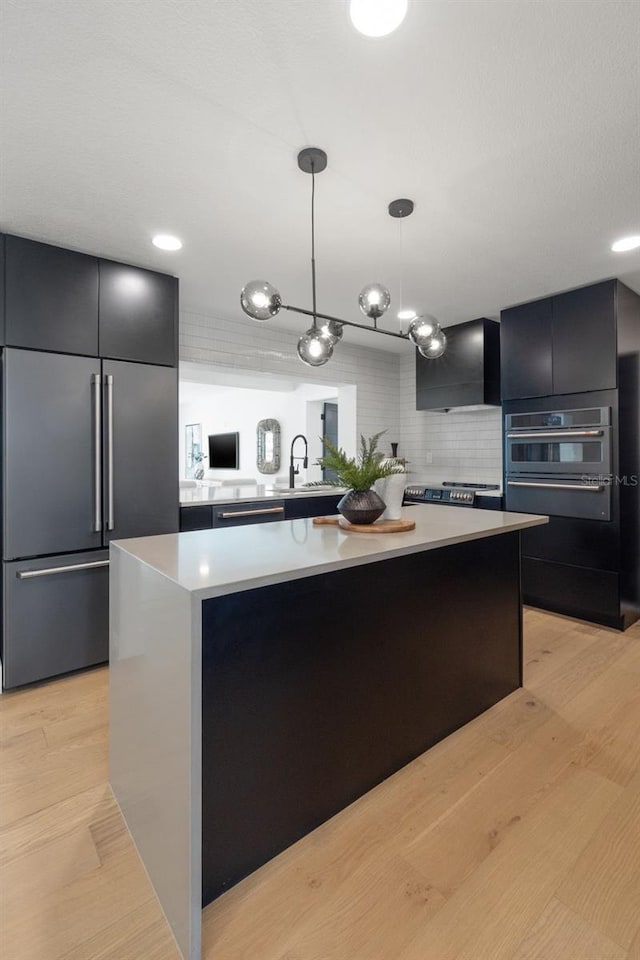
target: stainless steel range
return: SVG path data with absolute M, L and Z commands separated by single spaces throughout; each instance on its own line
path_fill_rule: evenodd
M 410 484 L 405 489 L 404 504 L 419 503 L 430 503 L 461 507 L 472 507 L 498 510 L 502 510 L 502 496 L 496 492 L 500 489 L 498 484 L 464 483 L 449 481 L 445 481 L 441 484 Z

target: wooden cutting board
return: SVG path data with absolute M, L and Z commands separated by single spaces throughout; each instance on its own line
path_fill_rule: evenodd
M 338 526 L 347 532 L 380 534 L 406 532 L 415 529 L 415 521 L 406 519 L 390 520 L 367 525 L 352 524 L 341 516 L 327 516 L 323 517 L 316 517 L 312 520 L 314 525 L 331 525 Z

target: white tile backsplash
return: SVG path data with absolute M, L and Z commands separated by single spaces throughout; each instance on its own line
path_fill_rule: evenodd
M 354 384 L 357 388 L 357 428 L 359 433 L 369 436 L 382 430 L 386 431 L 382 444 L 386 450 L 390 441 L 399 441 L 399 356 L 387 352 L 339 343 L 329 364 L 318 368 L 304 366 L 296 355 L 296 332 L 240 320 L 231 321 L 181 310 L 180 321 L 180 359 L 240 370 L 251 370 L 296 378 L 303 382 L 335 385 Z
M 383 448 L 387 450 L 391 441 L 399 441 L 399 454 L 409 460 L 410 479 L 436 482 L 446 479 L 492 483 L 502 483 L 501 409 L 439 413 L 415 410 L 415 357 L 410 347 L 401 355 L 340 343 L 328 365 L 319 368 L 303 367 L 295 352 L 296 332 L 242 320 L 226 320 L 182 310 L 180 321 L 180 359 L 240 370 L 252 370 L 295 377 L 306 382 L 341 385 L 354 383 L 357 388 L 357 430 L 367 436 L 384 429 Z
M 501 408 L 445 413 L 416 410 L 415 371 L 415 357 L 409 349 L 407 355 L 400 358 L 400 445 L 399 452 L 409 460 L 409 472 L 411 480 L 440 482 L 445 479 L 471 482 L 502 483 Z

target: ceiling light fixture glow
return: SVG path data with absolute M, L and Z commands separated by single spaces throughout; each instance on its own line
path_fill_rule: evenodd
M 397 316 L 400 321 L 409 321 L 414 319 L 417 315 L 415 310 L 407 308 L 408 309 L 403 309 L 398 312 Z
M 619 239 L 612 244 L 611 249 L 614 252 L 627 252 L 636 249 L 640 246 L 640 235 L 634 235 Z
M 354 27 L 365 36 L 374 37 L 386 36 L 398 28 L 405 18 L 408 7 L 408 0 L 350 0 L 350 16 Z
M 168 251 L 176 251 L 182 249 L 182 241 L 178 238 L 169 234 L 157 234 L 152 239 L 153 245 L 160 249 Z

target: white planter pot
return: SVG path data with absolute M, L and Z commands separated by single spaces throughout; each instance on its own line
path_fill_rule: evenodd
M 399 473 L 377 480 L 374 485 L 375 490 L 384 502 L 386 507 L 385 511 L 382 515 L 381 520 L 396 520 L 401 518 L 401 512 L 406 482 L 406 473 Z

